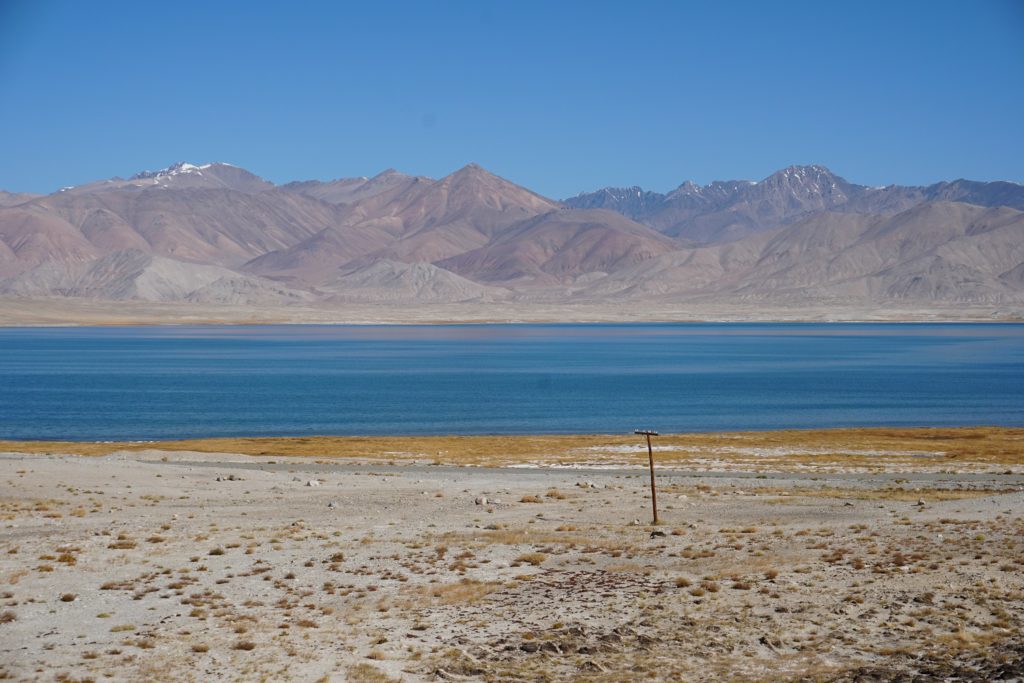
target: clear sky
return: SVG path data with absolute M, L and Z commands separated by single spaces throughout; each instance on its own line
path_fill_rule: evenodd
M 1024 0 L 904 0 L 840 2 L 599 2 L 441 2 L 74 1 L 0 0 L 0 189 L 41 192 L 177 162 L 231 161 L 276 182 L 373 174 L 387 167 L 438 178 L 471 161 L 544 194 L 558 198 L 609 185 L 639 185 L 663 192 L 685 181 L 763 177 L 789 164 L 821 163 L 854 182 L 920 184 L 959 177 L 1024 181 Z

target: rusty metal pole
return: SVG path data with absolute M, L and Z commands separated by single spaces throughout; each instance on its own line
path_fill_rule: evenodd
M 651 440 L 651 436 L 658 436 L 659 432 L 648 430 L 635 430 L 634 434 L 642 434 L 646 436 L 649 458 L 650 481 L 652 501 L 653 523 L 655 525 L 659 524 L 657 505 L 655 476 L 652 444 Z

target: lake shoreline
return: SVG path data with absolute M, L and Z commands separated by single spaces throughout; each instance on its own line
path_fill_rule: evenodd
M 176 325 L 392 325 L 599 323 L 775 323 L 798 322 L 818 323 L 927 322 L 938 323 L 983 322 L 1024 322 L 1024 308 L 1016 305 L 968 305 L 952 306 L 906 305 L 881 308 L 876 305 L 841 302 L 812 302 L 790 305 L 723 302 L 634 302 L 622 303 L 466 302 L 442 304 L 352 304 L 333 307 L 276 307 L 188 305 L 176 303 L 74 299 L 43 299 L 0 296 L 0 327 L 50 327 Z
M 344 461 L 398 465 L 441 465 L 586 469 L 615 469 L 645 464 L 647 453 L 643 440 L 631 434 L 535 434 L 517 435 L 232 437 L 159 441 L 80 441 L 0 440 L 0 452 L 95 457 L 147 452 L 231 455 L 259 458 L 318 458 L 333 462 Z M 838 469 L 842 468 L 903 467 L 924 471 L 961 466 L 964 462 L 995 467 L 1024 465 L 1024 427 L 985 426 L 981 427 L 892 427 L 713 432 L 667 433 L 653 439 L 659 467 L 691 468 L 726 467 L 733 469 L 770 467 Z

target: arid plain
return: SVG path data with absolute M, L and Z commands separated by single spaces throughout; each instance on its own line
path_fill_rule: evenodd
M 0 672 L 16 680 L 352 680 L 991 680 L 1023 675 L 1024 665 L 1024 429 L 981 429 L 863 430 L 676 435 L 656 439 L 661 525 L 652 526 L 645 449 L 633 436 L 233 439 L 139 444 L 0 443 Z

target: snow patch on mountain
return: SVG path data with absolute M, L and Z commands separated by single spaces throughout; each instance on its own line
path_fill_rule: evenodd
M 202 172 L 215 166 L 220 166 L 233 167 L 231 164 L 220 162 L 209 163 L 198 165 L 182 161 L 173 164 L 165 168 L 154 171 L 145 170 L 134 175 L 129 179 L 134 180 L 144 180 L 153 179 L 158 180 L 185 175 L 194 175 L 203 176 Z

